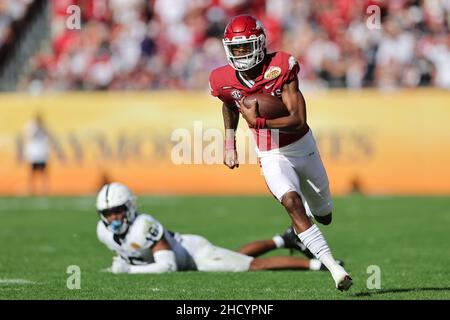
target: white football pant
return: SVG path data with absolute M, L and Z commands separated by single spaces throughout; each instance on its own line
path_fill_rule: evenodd
M 328 214 L 332 211 L 333 206 L 330 193 L 328 177 L 324 167 L 314 138 L 310 129 L 307 134 L 297 141 L 281 148 L 267 151 L 258 151 L 262 171 L 267 185 L 273 195 L 281 202 L 283 196 L 288 192 L 295 191 L 300 195 L 306 210 L 311 211 L 314 216 L 324 216 Z

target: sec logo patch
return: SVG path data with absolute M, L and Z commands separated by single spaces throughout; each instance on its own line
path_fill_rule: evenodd
M 231 96 L 236 100 L 240 100 L 242 97 L 242 95 L 240 91 L 238 90 L 234 90 L 231 92 Z
M 264 78 L 268 80 L 272 80 L 280 76 L 281 72 L 281 68 L 277 66 L 272 66 L 265 72 L 264 77 Z

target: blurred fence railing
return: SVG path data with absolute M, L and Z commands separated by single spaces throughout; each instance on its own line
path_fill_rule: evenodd
M 20 152 L 18 143 L 25 123 L 37 110 L 41 113 L 61 148 L 65 161 L 61 161 L 52 150 L 49 165 L 51 192 L 55 194 L 87 194 L 95 192 L 103 180 L 118 180 L 127 183 L 138 193 L 178 194 L 269 194 L 258 166 L 252 157 L 253 150 L 245 123 L 241 120 L 237 144 L 241 151 L 241 166 L 236 170 L 229 170 L 223 165 L 221 156 L 223 124 L 220 102 L 203 92 L 111 92 L 107 93 L 70 93 L 32 97 L 21 94 L 0 94 L 0 157 L 2 161 L 0 168 L 0 194 L 22 194 L 26 188 L 28 166 L 18 161 Z M 356 92 L 334 91 L 306 95 L 308 111 L 308 122 L 312 128 L 328 173 L 333 194 L 338 194 L 359 191 L 369 194 L 450 194 L 450 92 L 424 88 L 385 94 L 372 90 Z
M 0 49 L 0 91 L 14 91 L 16 88 L 21 75 L 34 53 L 40 48 L 42 41 L 50 37 L 50 7 L 49 0 L 35 0 L 32 4 L 24 18 L 20 21 L 15 22 L 13 26 L 13 40 Z

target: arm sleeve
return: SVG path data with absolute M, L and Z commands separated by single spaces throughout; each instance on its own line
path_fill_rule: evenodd
M 296 79 L 297 79 L 297 75 L 300 70 L 300 66 L 299 66 L 298 62 L 294 56 L 289 56 L 287 63 L 287 71 L 284 76 L 283 83 L 288 83 Z
M 169 250 L 160 250 L 153 253 L 155 262 L 147 265 L 131 265 L 129 271 L 130 274 L 155 273 L 159 273 L 172 272 L 177 271 L 177 267 L 175 259 L 175 255 L 173 251 Z
M 219 97 L 219 92 L 218 87 L 216 83 L 215 78 L 214 71 L 210 74 L 209 81 L 209 86 L 210 94 L 215 97 Z
M 219 75 L 215 69 L 210 75 L 209 81 L 209 85 L 210 93 L 211 95 L 220 99 L 220 100 L 228 105 L 233 105 L 234 107 L 234 101 L 229 99 L 230 98 L 226 98 L 223 94 L 222 86 L 220 78 L 221 77 L 220 73 Z

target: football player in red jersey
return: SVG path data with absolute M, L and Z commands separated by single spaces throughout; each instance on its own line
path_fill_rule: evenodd
M 228 65 L 213 70 L 210 76 L 210 93 L 223 101 L 222 112 L 226 130 L 224 164 L 231 169 L 237 168 L 239 164 L 235 143 L 235 135 L 240 112 L 255 135 L 259 160 L 266 183 L 271 192 L 282 204 L 290 216 L 295 232 L 300 240 L 330 271 L 338 290 L 348 290 L 352 284 L 352 280 L 348 273 L 335 260 L 322 233 L 310 218 L 314 217 L 316 221 L 326 225 L 331 223 L 332 203 L 327 175 L 323 165 L 311 130 L 306 121 L 306 107 L 304 97 L 299 90 L 297 74 L 300 66 L 294 57 L 284 52 L 267 53 L 265 45 L 266 41 L 265 31 L 260 21 L 249 15 L 240 15 L 233 18 L 225 28 L 223 43 L 228 61 Z M 243 106 L 243 98 L 254 93 L 266 93 L 280 98 L 289 112 L 288 116 L 272 119 L 258 117 L 256 100 L 250 108 Z

